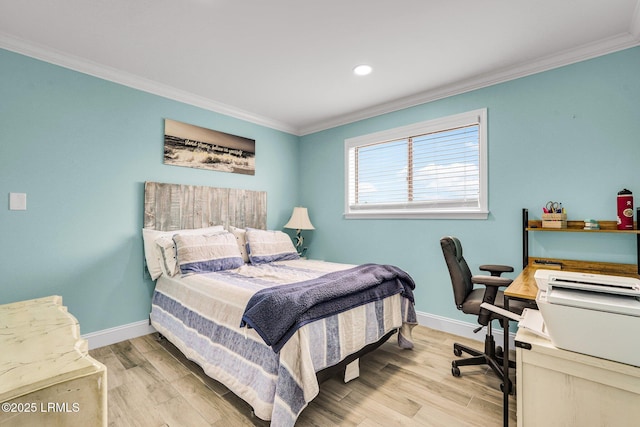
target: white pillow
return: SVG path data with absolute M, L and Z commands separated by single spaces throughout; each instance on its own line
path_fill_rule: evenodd
M 246 237 L 248 257 L 252 264 L 259 264 L 277 261 L 298 259 L 299 256 L 289 236 L 285 233 L 281 231 L 264 230 L 260 230 L 248 228 L 246 231 Z
M 249 262 L 248 255 L 246 249 L 246 229 L 237 228 L 233 226 L 229 226 L 229 231 L 233 234 L 236 239 L 238 246 L 240 252 L 242 256 L 245 263 Z
M 142 230 L 144 247 L 144 251 L 147 267 L 152 280 L 156 280 L 163 272 L 162 264 L 164 264 L 161 251 L 159 247 L 156 243 L 156 239 L 163 236 L 167 236 L 170 238 L 177 233 L 182 233 L 201 234 L 208 233 L 210 234 L 215 232 L 224 231 L 224 227 L 220 225 L 216 226 L 196 229 L 191 229 L 167 231 L 154 230 L 143 228 Z
M 205 235 L 176 234 L 173 238 L 176 244 L 178 265 L 182 274 L 212 272 L 224 270 L 234 269 L 244 265 L 244 262 L 238 248 L 235 237 L 230 233 L 225 231 L 220 233 Z

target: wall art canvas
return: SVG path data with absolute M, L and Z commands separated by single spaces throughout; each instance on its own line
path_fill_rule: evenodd
M 251 175 L 255 175 L 255 140 L 184 123 L 169 119 L 165 119 L 164 154 L 164 164 Z

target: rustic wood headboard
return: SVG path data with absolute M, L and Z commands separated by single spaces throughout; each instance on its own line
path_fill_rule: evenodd
M 144 228 L 166 231 L 207 227 L 216 225 L 233 226 L 240 228 L 248 227 L 266 229 L 267 204 L 267 192 L 235 189 L 150 182 L 145 182 Z

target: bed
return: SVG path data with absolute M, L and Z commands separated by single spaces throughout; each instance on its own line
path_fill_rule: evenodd
M 358 357 L 374 349 L 396 333 L 400 347 L 412 349 L 411 328 L 416 324 L 412 290 L 415 285 L 406 273 L 396 267 L 371 264 L 359 266 L 298 258 L 289 236 L 279 231 L 266 230 L 266 196 L 265 192 L 146 182 L 145 187 L 145 211 L 144 230 L 146 270 L 156 282 L 150 316 L 152 325 L 188 358 L 201 366 L 206 374 L 223 384 L 250 405 L 258 418 L 271 421 L 271 426 L 293 426 L 299 414 L 318 393 L 320 380 L 329 373 L 347 367 L 346 380 L 358 377 Z M 337 293 L 352 289 L 345 297 Z

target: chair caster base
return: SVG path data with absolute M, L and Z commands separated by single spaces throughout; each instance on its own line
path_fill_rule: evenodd
M 460 367 L 457 367 L 455 360 L 452 364 L 451 372 L 454 377 L 459 377 L 461 376 L 461 372 L 459 368 Z

